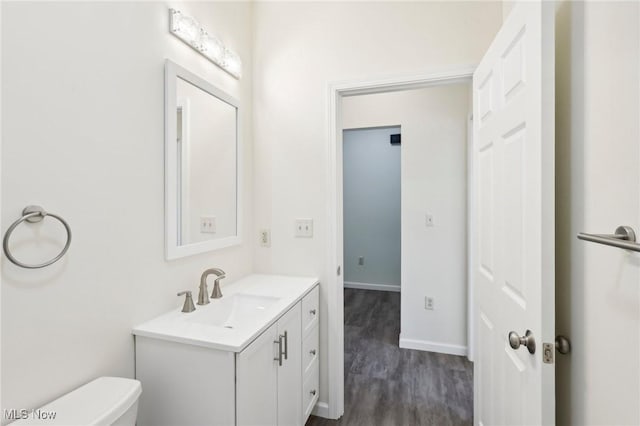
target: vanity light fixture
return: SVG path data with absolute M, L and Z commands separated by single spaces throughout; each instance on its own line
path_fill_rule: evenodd
M 242 63 L 239 55 L 227 47 L 215 36 L 207 32 L 194 18 L 184 14 L 176 9 L 169 9 L 170 17 L 170 32 L 218 66 L 237 79 L 240 79 L 242 72 Z

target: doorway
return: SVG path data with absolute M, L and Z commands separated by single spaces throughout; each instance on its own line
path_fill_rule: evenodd
M 336 175 L 334 192 L 337 196 L 334 212 L 338 213 L 335 218 L 336 240 L 335 253 L 339 265 L 344 265 L 345 273 L 349 267 L 346 263 L 354 261 L 348 253 L 341 250 L 341 243 L 347 234 L 346 225 L 341 219 L 348 206 L 342 204 L 342 184 L 345 178 L 341 169 L 346 159 L 341 156 L 346 137 L 343 141 L 342 128 L 353 128 L 372 127 L 371 122 L 363 123 L 361 119 L 367 114 L 350 114 L 351 104 L 370 97 L 361 95 L 390 95 L 412 92 L 418 92 L 429 87 L 435 90 L 460 83 L 466 87 L 463 101 L 465 106 L 459 121 L 461 150 L 457 159 L 457 167 L 462 171 L 458 176 L 462 183 L 463 191 L 457 196 L 453 195 L 442 185 L 423 188 L 416 184 L 416 175 L 425 174 L 417 180 L 443 179 L 436 172 L 448 169 L 445 161 L 438 160 L 437 153 L 431 152 L 431 157 L 426 162 L 423 157 L 430 154 L 411 152 L 409 156 L 403 156 L 403 161 L 414 169 L 406 177 L 407 187 L 403 181 L 402 194 L 404 201 L 403 208 L 412 216 L 405 219 L 403 210 L 403 238 L 414 245 L 414 255 L 407 257 L 407 261 L 402 270 L 402 281 L 404 286 L 406 270 L 411 277 L 414 290 L 403 304 L 403 340 L 396 334 L 394 345 L 398 347 L 458 355 L 467 354 L 466 275 L 466 196 L 467 162 L 466 153 L 468 113 L 470 100 L 469 85 L 471 72 L 464 74 L 435 75 L 432 79 L 426 78 L 418 83 L 414 80 L 405 83 L 389 81 L 386 85 L 374 84 L 370 88 L 353 86 L 348 90 L 333 92 L 335 104 L 334 116 L 336 159 Z M 461 274 L 458 287 L 461 301 L 459 305 L 460 314 L 457 318 L 462 322 L 459 333 L 463 344 L 448 343 L 443 339 L 418 337 L 412 336 L 411 326 L 419 330 L 425 314 L 432 316 L 449 312 L 447 298 L 452 295 L 451 289 L 445 289 L 444 293 L 438 293 L 438 286 L 425 290 L 429 283 L 422 282 L 420 290 L 415 290 L 416 276 L 421 279 L 420 265 L 429 264 L 429 259 L 416 257 L 415 253 L 421 250 L 432 250 L 431 258 L 436 259 L 439 251 L 446 251 L 447 240 L 430 248 L 420 247 L 421 239 L 435 241 L 436 234 L 442 231 L 444 235 L 449 227 L 446 223 L 457 211 L 462 211 L 463 215 L 459 219 L 461 231 L 461 242 L 454 257 L 461 262 L 462 267 L 454 268 L 448 267 L 443 270 L 458 270 Z M 335 333 L 336 339 L 329 335 L 330 380 L 335 380 L 330 385 L 330 398 L 335 396 L 336 403 L 344 404 L 344 383 L 337 383 L 335 379 L 343 375 L 337 371 L 345 367 L 343 353 L 338 347 L 344 343 L 341 333 Z M 345 291 L 350 282 L 347 276 L 337 275 L 335 300 L 329 299 L 329 321 L 336 331 L 342 331 L 343 320 L 345 314 L 343 302 L 348 302 Z M 373 121 L 374 126 L 388 125 L 399 120 L 389 121 L 389 117 L 384 118 L 379 108 L 369 108 L 372 115 L 379 113 Z M 427 117 L 416 119 L 411 133 L 414 139 L 424 130 L 424 123 L 429 121 Z M 460 201 L 457 206 L 444 208 L 435 201 L 439 192 L 442 199 L 456 199 Z M 445 327 L 428 326 L 431 332 L 443 331 L 444 335 L 449 336 L 454 334 L 443 330 Z M 450 277 L 434 276 L 430 284 L 440 281 L 445 284 Z M 440 109 L 447 109 L 444 105 L 440 108 L 437 104 L 433 110 L 436 115 Z M 344 412 L 343 404 L 337 416 L 326 413 L 334 419 Z M 404 124 L 402 130 L 402 143 L 406 139 Z M 430 142 L 434 142 L 433 138 L 427 138 L 425 146 Z M 435 301 L 436 311 L 427 312 L 430 306 L 433 310 Z M 410 199 L 419 200 L 419 203 L 410 203 Z M 436 270 L 439 265 L 433 264 L 431 270 Z M 402 286 L 403 302 L 406 289 Z M 419 196 L 408 196 L 413 192 L 417 192 Z M 435 127 L 447 127 L 436 123 Z M 449 235 L 448 240 L 457 239 Z M 451 181 L 450 176 L 443 181 Z M 420 190 L 426 192 L 420 196 Z M 334 321 L 340 315 L 340 321 Z M 331 400 L 328 407 L 331 412 Z M 404 250 L 401 255 L 405 258 Z M 429 177 L 429 173 L 436 173 Z M 347 282 L 344 286 L 342 280 Z
M 344 287 L 354 289 L 390 291 L 400 292 L 401 278 L 401 147 L 400 143 L 401 133 L 400 126 L 345 129 L 343 133 L 343 161 Z
M 338 419 L 344 412 L 344 289 L 342 271 L 343 248 L 342 199 L 342 104 L 345 97 L 359 95 L 381 93 L 472 81 L 474 67 L 448 71 L 383 80 L 373 80 L 331 84 L 328 93 L 329 118 L 328 157 L 329 166 L 327 188 L 328 239 L 327 254 L 329 259 L 335 259 L 335 263 L 328 262 L 326 283 L 329 327 L 332 331 L 328 336 L 328 400 L 325 405 L 318 405 L 316 413 L 327 418 Z

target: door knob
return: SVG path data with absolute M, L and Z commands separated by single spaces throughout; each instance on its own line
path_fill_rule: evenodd
M 561 354 L 565 355 L 570 353 L 571 351 L 571 344 L 570 340 L 566 337 L 562 335 L 558 335 L 556 338 L 555 343 L 557 351 Z
M 509 332 L 508 337 L 509 343 L 512 349 L 518 349 L 521 345 L 526 347 L 530 354 L 534 354 L 536 347 L 535 340 L 531 331 L 527 330 L 524 337 L 519 336 L 515 331 Z

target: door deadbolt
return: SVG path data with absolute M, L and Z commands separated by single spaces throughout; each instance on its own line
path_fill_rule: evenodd
M 530 330 L 527 330 L 524 337 L 520 336 L 514 331 L 509 332 L 508 337 L 509 343 L 512 349 L 517 349 L 521 346 L 525 346 L 528 350 L 530 354 L 534 354 L 536 349 L 536 345 L 535 340 L 533 334 Z

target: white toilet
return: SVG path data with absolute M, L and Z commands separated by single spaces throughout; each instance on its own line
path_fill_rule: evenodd
M 49 403 L 29 414 L 28 418 L 24 418 L 11 424 L 14 425 L 45 425 L 85 426 L 92 425 L 106 426 L 110 425 L 119 426 L 135 426 L 139 397 L 142 391 L 141 384 L 138 380 L 116 377 L 100 377 Z M 55 413 L 55 418 L 50 414 Z

